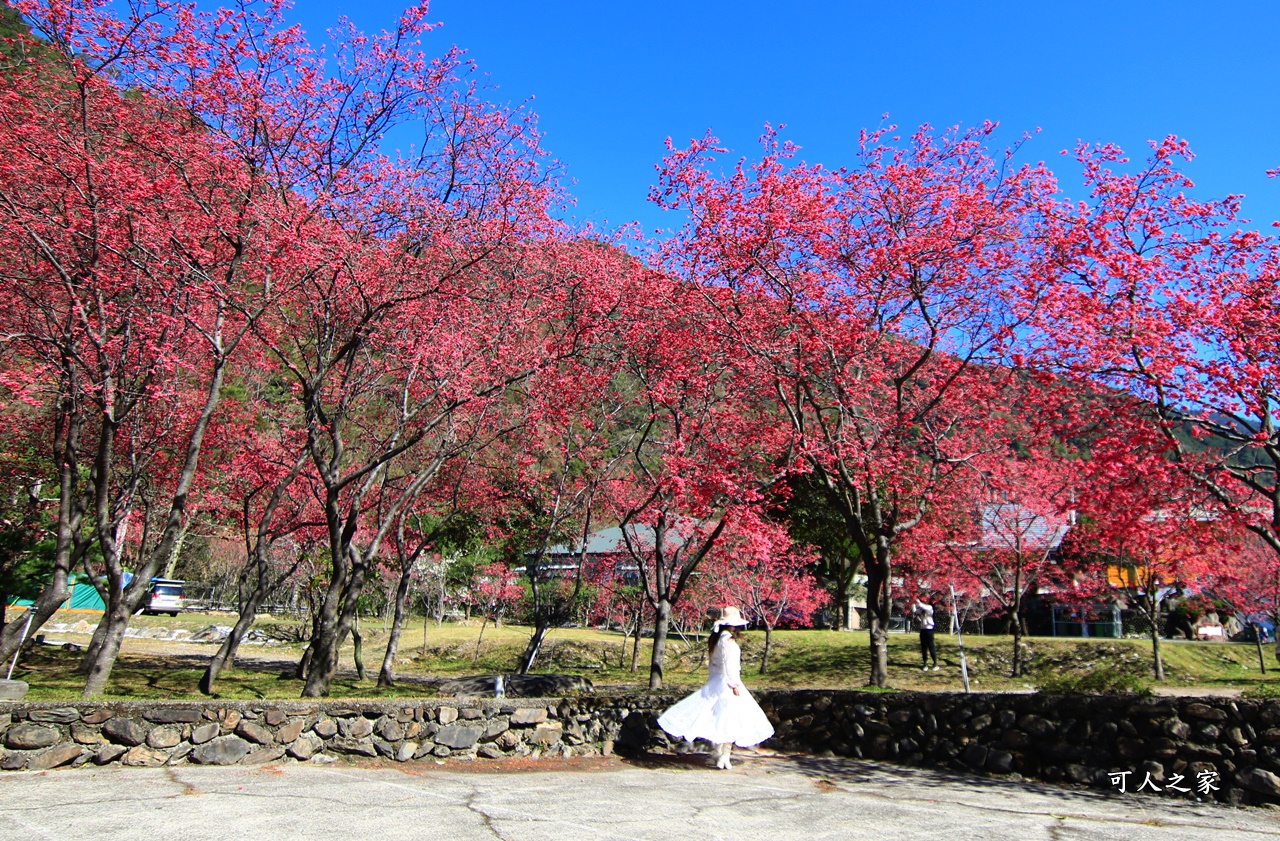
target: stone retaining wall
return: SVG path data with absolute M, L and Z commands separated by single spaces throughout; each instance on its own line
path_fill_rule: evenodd
M 1145 782 L 1164 796 L 1200 797 L 1236 803 L 1280 803 L 1280 701 L 977 694 L 872 693 L 805 690 L 759 693 L 759 700 L 779 731 L 768 747 L 1080 784 L 1118 791 L 1113 774 L 1130 772 L 1123 780 L 1132 794 Z M 27 771 L 86 765 L 258 764 L 277 761 L 332 761 L 339 757 L 381 758 L 401 762 L 447 757 L 482 760 L 509 757 L 585 756 L 677 747 L 656 727 L 656 716 L 679 696 L 667 695 L 589 695 L 553 699 L 278 702 L 0 703 L 0 769 Z M 1217 790 L 1197 791 L 1200 779 L 1211 779 Z
M 120 764 L 148 767 L 188 762 L 213 765 L 258 764 L 288 759 L 322 761 L 340 756 L 390 759 L 402 762 L 435 757 L 489 758 L 588 755 L 610 753 L 630 709 L 586 699 L 524 699 L 510 703 L 490 701 L 390 702 L 224 702 L 220 703 L 142 702 L 57 704 L 53 703 L 0 703 L 0 770 L 44 770 L 62 766 Z
M 761 702 L 778 731 L 773 744 L 810 752 L 820 752 L 920 766 L 1014 775 L 1056 782 L 1068 782 L 1119 791 L 1121 781 L 1130 794 L 1151 779 L 1145 790 L 1160 789 L 1160 796 L 1200 797 L 1238 803 L 1280 803 L 1280 702 L 1233 699 L 989 694 L 871 693 L 804 690 L 763 694 Z M 1218 791 L 1196 791 L 1201 778 L 1218 785 Z

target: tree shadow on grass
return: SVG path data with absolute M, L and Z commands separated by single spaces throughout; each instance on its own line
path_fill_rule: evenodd
M 223 673 L 212 696 L 200 693 L 198 685 L 208 664 L 206 654 L 174 653 L 123 653 L 115 664 L 102 700 L 295 700 L 301 697 L 301 682 L 292 678 L 297 663 L 292 659 L 246 659 Z M 78 670 L 83 654 L 54 647 L 40 646 L 25 652 L 15 676 L 31 684 L 27 700 L 48 701 L 78 699 L 83 689 L 85 677 Z M 335 678 L 331 698 L 419 698 L 432 696 L 440 679 L 405 675 L 392 689 L 378 689 L 369 681 L 358 681 L 354 670 L 341 670 Z

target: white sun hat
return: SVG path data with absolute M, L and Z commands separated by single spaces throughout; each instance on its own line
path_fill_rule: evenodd
M 743 618 L 738 607 L 734 606 L 727 606 L 721 608 L 715 625 L 722 627 L 726 626 L 739 627 L 747 626 L 749 622 Z

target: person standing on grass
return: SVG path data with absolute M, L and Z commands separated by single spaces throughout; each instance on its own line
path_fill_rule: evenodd
M 708 642 L 708 680 L 699 690 L 666 710 L 657 722 L 667 733 L 690 742 L 700 738 L 712 743 L 716 769 L 731 769 L 730 757 L 733 744 L 749 748 L 773 736 L 774 728 L 741 681 L 741 652 L 737 640 L 747 623 L 737 607 L 723 607 L 712 629 Z
M 926 594 L 922 594 L 914 601 L 913 612 L 919 631 L 922 662 L 922 671 L 930 671 L 930 657 L 933 671 L 939 670 L 935 637 L 935 613 L 930 597 Z

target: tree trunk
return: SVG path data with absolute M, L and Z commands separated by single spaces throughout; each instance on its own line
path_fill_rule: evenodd
M 888 686 L 888 662 L 887 649 L 888 629 L 891 616 L 891 590 L 889 578 L 889 566 L 887 558 L 865 565 L 868 578 L 867 591 L 867 601 L 870 636 L 870 649 L 871 659 L 868 685 L 883 688 Z
M 1011 608 L 1011 626 L 1014 648 L 1012 662 L 1011 677 L 1021 677 L 1025 671 L 1023 644 L 1023 630 L 1021 612 L 1021 574 L 1020 569 L 1015 575 L 1013 601 Z
M 199 684 L 200 691 L 207 695 L 212 694 L 215 683 L 222 671 L 233 668 L 238 646 L 251 627 L 255 619 L 258 602 L 253 602 L 241 611 L 236 623 L 211 660 Z
M 428 634 L 428 626 L 430 618 L 430 607 L 425 597 L 424 598 L 423 634 L 421 653 L 421 657 L 425 658 L 427 654 Z
M 403 570 L 397 587 L 394 612 L 387 645 L 377 685 L 381 688 L 389 688 L 395 685 L 394 664 L 407 611 L 412 567 L 407 570 Z M 425 648 L 425 632 L 424 634 L 424 650 Z
M 320 621 L 320 612 L 313 596 L 309 592 L 307 596 L 311 622 L 311 631 L 307 646 L 302 655 L 295 671 L 295 679 L 305 681 L 310 673 L 311 664 L 314 660 L 315 654 L 316 641 L 319 635 Z
M 108 575 L 111 580 L 107 609 L 103 619 L 95 633 L 84 661 L 86 672 L 88 676 L 84 695 L 86 699 L 96 697 L 104 689 L 119 652 L 124 635 L 134 614 L 139 610 L 149 597 L 150 582 L 164 551 L 163 547 L 150 555 L 142 564 L 126 587 L 120 583 L 121 576 L 120 557 L 114 560 L 108 570 Z
M 487 614 L 482 619 L 482 625 L 479 633 L 473 658 L 473 665 L 477 665 L 480 656 L 483 637 L 489 618 Z
M 633 643 L 630 665 L 630 672 L 634 673 L 638 671 L 639 652 L 643 631 L 643 626 L 645 611 L 647 602 L 642 592 L 638 597 L 638 601 Z
M 544 619 L 539 618 L 535 625 L 534 631 L 521 657 L 518 673 L 524 675 L 529 673 L 533 666 L 542 644 L 550 628 L 549 624 Z
M 211 695 L 218 676 L 223 670 L 233 668 L 238 647 L 254 623 L 258 610 L 269 595 L 278 587 L 284 576 L 279 577 L 273 582 L 263 549 L 265 525 L 270 519 L 286 483 L 281 483 L 277 488 L 275 497 L 269 505 L 259 532 L 258 544 L 240 575 L 237 588 L 238 618 L 227 637 L 212 658 L 199 684 L 200 692 Z M 288 574 L 297 569 L 296 561 Z M 292 476 L 299 471 L 296 466 Z M 293 595 L 296 601 L 296 587 Z
M 88 664 L 86 683 L 82 696 L 82 700 L 90 700 L 101 696 L 106 687 L 128 625 L 128 614 L 123 615 L 117 610 L 113 616 L 110 611 L 104 615 L 104 622 L 99 625 L 105 628 L 97 649 L 93 653 L 93 660 Z
M 303 697 L 328 697 L 331 685 L 338 668 L 341 644 L 348 633 L 353 633 L 358 605 L 358 598 L 363 586 L 364 568 L 362 564 L 353 563 L 348 573 L 342 576 L 335 564 L 335 577 L 344 580 L 332 582 L 317 615 L 316 631 L 313 640 L 313 654 L 303 690 Z M 362 671 L 362 663 L 357 663 L 358 671 Z
M 1164 672 L 1160 640 L 1161 636 L 1159 619 L 1160 611 L 1160 602 L 1154 601 L 1148 614 L 1153 648 L 1153 671 L 1156 681 L 1164 681 L 1165 677 Z
M 649 685 L 650 690 L 661 689 L 663 684 L 663 664 L 671 614 L 671 603 L 665 599 L 660 599 L 655 607 L 655 623 Z
M 205 670 L 205 675 L 200 678 L 200 692 L 211 696 L 219 675 L 227 669 L 236 667 L 236 656 L 239 646 L 257 618 L 257 612 L 271 589 L 265 581 L 264 567 L 259 566 L 260 573 L 255 588 L 245 594 L 243 587 L 239 591 L 239 615 L 226 638 L 218 648 L 218 653 L 214 654 Z
M 168 559 L 164 565 L 161 577 L 168 579 L 173 579 L 183 546 L 188 535 L 192 522 L 198 511 L 183 522 L 177 537 L 174 541 Z
M 759 672 L 762 676 L 767 673 L 769 657 L 771 649 L 771 642 L 772 626 L 766 623 L 765 626 L 765 643 Z
M 332 604 L 326 603 L 321 609 L 322 618 L 318 625 L 308 652 L 311 656 L 309 660 L 302 697 L 327 697 L 337 667 L 341 637 L 337 613 Z
M 108 631 L 110 620 L 110 610 L 107 610 L 95 628 L 85 652 L 77 669 L 80 674 L 88 674 L 100 651 Z
M 1253 630 L 1254 641 L 1256 645 L 1257 655 L 1261 674 L 1266 676 L 1266 668 L 1262 644 L 1262 630 L 1261 626 L 1255 623 L 1250 623 L 1249 627 Z
M 1024 665 L 1023 661 L 1024 657 L 1022 638 L 1023 637 L 1021 623 L 1016 615 L 1012 624 L 1013 642 L 1013 653 L 1011 677 L 1021 677 L 1024 671 Z
M 357 674 L 357 679 L 363 682 L 366 678 L 366 671 L 362 653 L 362 637 L 359 631 L 357 618 L 350 630 L 353 646 L 353 658 Z
M 837 630 L 846 631 L 851 630 L 850 607 L 848 593 L 850 581 L 844 574 L 837 575 L 835 597 L 837 609 Z
M 1159 633 L 1153 631 L 1152 635 L 1153 649 L 1153 668 L 1155 679 L 1162 682 L 1165 679 Z
M 315 656 L 315 650 L 313 646 L 314 640 L 314 635 L 312 640 L 302 654 L 295 672 L 295 679 L 305 681 L 310 673 L 310 668 Z
M 358 568 L 347 577 L 347 584 L 339 598 L 325 599 L 317 619 L 315 636 L 312 640 L 312 654 L 310 666 L 307 670 L 306 685 L 302 687 L 302 698 L 326 698 L 338 672 L 338 662 L 342 641 L 351 633 L 353 642 L 359 638 L 355 628 L 357 599 L 365 577 Z M 364 671 L 364 663 L 356 662 L 357 673 Z
M 71 400 L 60 406 L 56 419 L 54 455 L 59 471 L 59 503 L 53 571 L 49 582 L 28 610 L 29 627 L 27 621 L 8 623 L 0 633 L 0 663 L 12 660 L 26 639 L 34 636 L 71 595 L 68 583 L 70 571 L 78 561 L 84 547 L 80 532 L 84 514 L 79 491 L 80 468 L 77 457 L 83 421 Z
M 99 590 L 99 594 L 106 607 L 91 636 L 78 670 L 81 675 L 89 675 L 96 666 L 102 668 L 101 658 L 102 649 L 125 610 L 124 587 L 113 591 L 113 585 L 109 580 L 105 590 Z M 124 617 L 124 625 L 128 627 L 128 617 Z M 125 631 L 121 630 L 122 638 Z
M 158 541 L 144 556 L 136 559 L 137 565 L 128 584 L 124 584 L 123 529 L 115 522 L 109 494 L 113 472 L 114 443 L 119 433 L 120 419 L 105 413 L 101 417 L 93 474 L 94 488 L 95 536 L 100 549 L 111 595 L 104 621 L 110 621 L 97 649 L 90 652 L 88 675 L 84 695 L 86 699 L 96 697 L 104 690 L 130 620 L 147 599 L 151 581 L 176 552 L 176 544 L 187 520 L 186 509 L 191 487 L 196 479 L 204 435 L 218 404 L 227 362 L 219 340 L 217 344 L 219 349 L 200 414 L 186 441 L 186 453 L 178 479 L 170 494 L 165 524 Z M 146 544 L 145 538 L 139 552 L 143 551 Z

